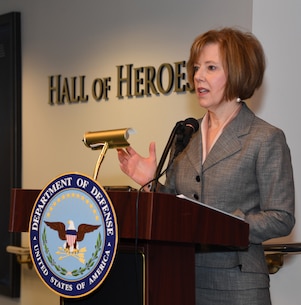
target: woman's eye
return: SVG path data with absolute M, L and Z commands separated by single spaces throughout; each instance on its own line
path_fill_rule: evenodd
M 212 71 L 216 70 L 216 66 L 212 65 L 210 65 L 209 67 L 208 65 L 208 70 Z
M 198 66 L 194 66 L 194 72 L 196 72 L 200 69 L 199 68 Z

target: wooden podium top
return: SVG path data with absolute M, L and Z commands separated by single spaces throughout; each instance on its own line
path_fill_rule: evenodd
M 137 239 L 152 241 L 159 241 L 185 243 L 218 245 L 241 248 L 247 248 L 249 243 L 249 225 L 244 221 L 205 206 L 202 206 L 184 199 L 179 198 L 173 195 L 160 193 L 152 193 L 132 191 L 107 191 L 115 210 L 120 239 Z M 12 189 L 9 230 L 11 232 L 27 232 L 33 206 L 41 190 Z

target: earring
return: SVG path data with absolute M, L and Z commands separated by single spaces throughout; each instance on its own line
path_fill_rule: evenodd
M 236 101 L 238 103 L 242 102 L 242 100 L 238 97 Z

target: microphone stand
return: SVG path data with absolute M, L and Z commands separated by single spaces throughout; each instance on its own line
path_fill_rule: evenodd
M 153 180 L 154 182 L 152 186 L 151 191 L 153 191 L 155 192 L 157 187 L 158 181 L 161 175 L 161 171 L 162 169 L 168 154 L 173 142 L 179 128 L 180 127 L 183 125 L 183 121 L 178 121 L 180 122 L 177 122 L 173 129 L 171 133 L 168 141 L 166 145 L 160 160 L 156 170 L 155 175 Z

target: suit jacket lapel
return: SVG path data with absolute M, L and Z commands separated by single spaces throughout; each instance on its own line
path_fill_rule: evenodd
M 224 130 L 209 153 L 202 167 L 202 172 L 213 166 L 220 161 L 230 156 L 240 150 L 241 146 L 240 137 L 246 134 L 248 134 L 254 117 L 254 113 L 244 104 L 241 110 L 237 116 Z M 201 160 L 202 155 L 198 156 Z
M 233 154 L 241 149 L 241 144 L 235 132 L 234 134 L 232 128 L 226 128 L 223 133 L 222 133 L 209 153 L 203 165 L 203 171 L 207 170 L 209 168 L 217 163 L 222 160 Z

